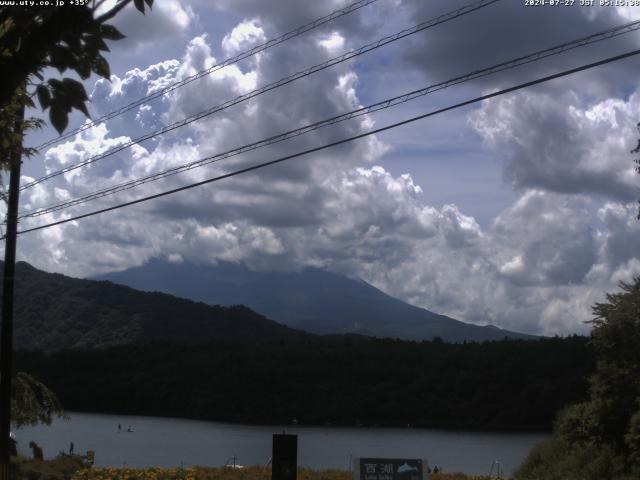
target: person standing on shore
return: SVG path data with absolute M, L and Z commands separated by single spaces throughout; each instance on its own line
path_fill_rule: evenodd
M 74 453 L 74 444 L 71 440 L 69 450 L 69 455 L 73 455 Z
M 35 442 L 30 440 L 29 445 L 29 446 L 32 450 L 33 454 L 33 458 L 36 460 L 43 460 L 43 452 L 42 447 L 41 447 Z
M 13 432 L 10 432 L 10 455 L 16 457 L 17 457 L 17 441 Z

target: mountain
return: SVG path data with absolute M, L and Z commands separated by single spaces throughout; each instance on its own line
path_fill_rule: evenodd
M 145 265 L 114 273 L 102 275 L 98 279 L 111 281 L 145 291 L 158 291 L 214 305 L 245 305 L 284 325 L 318 334 L 356 333 L 365 335 L 413 340 L 428 340 L 438 337 L 450 342 L 499 340 L 505 337 L 525 339 L 534 337 L 489 326 L 479 326 L 466 323 L 406 303 L 388 295 L 365 282 L 316 268 L 307 268 L 298 272 L 255 272 L 240 264 L 221 262 L 216 265 L 198 265 L 187 263 L 175 263 L 154 259 Z
M 19 262 L 16 266 L 14 344 L 16 349 L 34 349 L 52 351 L 68 348 L 88 348 L 157 342 L 200 343 L 215 341 L 244 342 L 242 343 L 303 339 L 311 336 L 272 321 L 244 306 L 220 307 L 195 302 L 161 293 L 148 293 L 108 282 L 72 278 L 59 274 L 48 273 L 37 269 L 25 262 Z

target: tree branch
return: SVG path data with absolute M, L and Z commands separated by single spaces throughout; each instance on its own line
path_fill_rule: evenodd
M 103 23 L 109 20 L 114 17 L 124 8 L 132 1 L 130 0 L 122 0 L 113 7 L 112 9 L 96 18 L 97 23 Z

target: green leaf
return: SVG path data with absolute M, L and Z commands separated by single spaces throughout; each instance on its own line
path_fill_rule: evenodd
M 64 72 L 67 68 L 74 68 L 76 61 L 70 49 L 59 45 L 51 48 L 49 56 L 50 58 L 50 66 L 56 68 L 60 73 Z
M 74 108 L 83 112 L 88 118 L 90 116 L 85 104 L 88 99 L 84 86 L 80 82 L 66 77 L 63 81 L 64 93 L 61 99 L 64 102 L 68 109 Z
M 75 108 L 83 112 L 87 118 L 91 118 L 91 117 L 87 109 L 85 102 L 81 102 L 79 103 L 74 105 Z
M 91 62 L 89 57 L 84 56 L 79 59 L 76 65 L 76 71 L 82 79 L 86 79 L 90 77 L 92 68 L 91 67 Z
M 92 65 L 92 70 L 99 75 L 107 79 L 110 79 L 110 70 L 109 65 L 105 58 L 98 54 L 94 59 Z
M 110 40 L 120 40 L 127 37 L 121 33 L 118 29 L 111 25 L 103 24 L 100 28 L 100 33 L 103 38 Z
M 61 35 L 62 39 L 71 49 L 76 51 L 80 49 L 81 47 L 80 37 L 74 32 L 67 31 Z
M 50 115 L 49 115 L 51 123 L 60 135 L 63 132 L 68 124 L 68 113 L 58 104 L 52 104 L 50 111 Z
M 103 51 L 111 51 L 107 45 L 102 38 L 98 35 L 92 35 L 85 39 L 87 46 L 94 50 Z
M 42 110 L 46 110 L 50 106 L 51 100 L 51 95 L 49 90 L 45 84 L 41 84 L 37 87 L 36 91 L 40 105 L 41 105 Z
M 61 81 L 57 79 L 49 79 L 48 82 L 54 91 L 55 90 L 61 90 L 63 89 L 63 85 Z
M 64 78 L 62 82 L 63 87 L 67 94 L 73 97 L 75 97 L 82 101 L 84 101 L 88 99 L 84 86 L 80 82 L 70 78 Z
M 137 9 L 142 13 L 144 14 L 145 12 L 144 0 L 134 0 L 134 4 Z
M 54 92 L 54 98 L 53 103 L 56 104 L 59 108 L 68 113 L 72 110 L 74 102 L 75 101 L 64 92 Z

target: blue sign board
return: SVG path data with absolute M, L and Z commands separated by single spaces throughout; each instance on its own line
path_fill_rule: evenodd
M 424 480 L 426 478 L 422 459 L 399 459 L 377 458 L 360 458 L 356 460 L 356 471 L 355 480 Z

